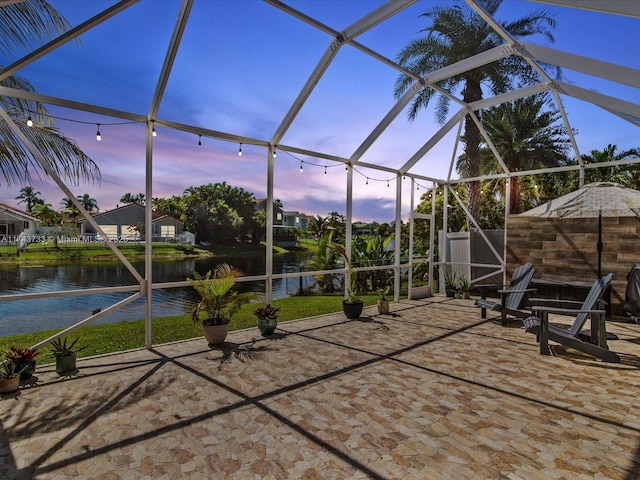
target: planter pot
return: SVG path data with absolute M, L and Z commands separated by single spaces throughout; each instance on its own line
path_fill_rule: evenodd
M 343 311 L 345 315 L 348 319 L 355 319 L 359 318 L 362 312 L 364 304 L 363 301 L 359 300 L 354 302 L 348 302 L 344 299 L 342 303 L 343 307 Z
M 56 356 L 56 370 L 55 368 L 57 374 L 62 375 L 76 371 L 76 353 L 64 356 Z
M 277 317 L 272 319 L 257 319 L 257 325 L 260 332 L 262 336 L 268 336 L 273 334 L 277 326 Z
M 379 314 L 388 314 L 390 310 L 389 304 L 389 300 L 378 300 L 377 305 L 378 310 Z
M 450 298 L 454 298 L 456 293 L 456 290 L 452 288 L 445 288 L 446 297 Z
M 206 340 L 209 345 L 219 345 L 225 342 L 228 332 L 228 323 L 211 325 L 202 324 L 204 335 Z
M 20 381 L 24 381 L 29 380 L 32 376 L 35 370 L 36 366 L 36 360 L 31 360 L 33 361 L 25 363 L 19 362 L 21 363 L 16 363 L 16 372 L 20 372 L 19 377 Z
M 464 299 L 470 299 L 470 292 L 463 292 L 462 297 Z
M 20 379 L 19 375 L 8 379 L 0 379 L 0 394 L 6 394 L 15 392 L 19 389 Z
M 427 286 L 420 286 L 412 287 L 411 290 L 410 300 L 414 300 L 418 299 L 427 298 L 432 296 L 432 292 L 431 288 L 428 284 Z

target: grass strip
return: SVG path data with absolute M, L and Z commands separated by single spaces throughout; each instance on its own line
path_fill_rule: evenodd
M 88 345 L 78 353 L 78 357 L 86 357 L 144 347 L 144 319 L 134 321 L 92 325 L 88 325 L 69 335 L 71 339 L 79 337 L 78 346 Z M 278 323 L 342 311 L 342 296 L 298 296 L 273 301 L 273 305 L 280 308 Z M 192 322 L 190 314 L 152 318 L 152 343 L 155 345 L 188 339 L 202 337 L 202 327 Z M 0 353 L 13 346 L 26 347 L 34 345 L 58 332 L 60 330 L 47 330 L 43 331 L 0 337 Z M 244 306 L 233 318 L 229 327 L 230 331 L 238 330 L 257 326 L 253 310 L 262 304 L 252 303 Z M 46 346 L 38 359 L 39 364 L 45 364 L 53 361 Z M 378 299 L 376 295 L 361 296 L 366 306 L 374 305 Z

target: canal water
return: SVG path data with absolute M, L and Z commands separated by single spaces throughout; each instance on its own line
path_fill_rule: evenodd
M 107 264 L 94 263 L 84 264 L 47 266 L 36 266 L 0 265 L 0 295 L 50 292 L 137 284 L 130 272 L 120 264 Z M 105 308 L 130 296 L 133 292 L 119 293 L 103 293 L 14 301 L 0 301 L 0 336 L 54 329 L 66 328 L 91 315 L 92 311 Z M 192 276 L 195 270 L 203 275 L 220 263 L 225 262 L 238 267 L 247 275 L 259 275 L 265 272 L 265 256 L 241 256 L 236 257 L 220 257 L 201 259 L 188 259 L 168 261 L 154 261 L 152 274 L 154 283 L 181 281 Z M 190 312 L 199 299 L 191 287 L 157 290 L 153 292 L 152 313 L 154 317 L 177 315 Z M 142 319 L 145 315 L 145 301 L 141 298 L 99 319 L 94 323 L 107 323 Z M 313 277 L 306 277 L 301 280 L 297 278 L 273 280 L 273 298 L 284 298 L 295 294 L 301 286 L 306 287 L 313 285 Z M 296 252 L 274 256 L 274 273 L 296 270 L 310 255 L 305 252 Z M 265 281 L 239 284 L 239 288 L 265 294 Z M 144 274 L 144 262 L 133 263 L 139 273 Z

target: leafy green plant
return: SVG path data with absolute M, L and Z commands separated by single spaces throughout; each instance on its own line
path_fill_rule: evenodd
M 68 337 L 62 337 L 56 339 L 52 341 L 50 345 L 52 350 L 52 356 L 57 358 L 76 354 L 88 346 L 86 345 L 79 347 L 75 347 L 80 338 L 76 338 L 68 344 Z
M 11 360 L 17 364 L 20 363 L 28 363 L 33 361 L 39 353 L 38 351 L 30 348 L 24 348 L 13 346 L 4 352 L 4 356 L 7 360 Z
M 388 296 L 390 290 L 389 286 L 382 288 L 378 288 L 376 291 L 379 300 L 386 301 L 388 300 L 387 296 Z
M 346 297 L 345 300 L 348 303 L 354 303 L 361 302 L 359 295 L 359 289 L 357 279 L 357 272 L 352 270 L 352 265 L 349 259 L 344 245 L 335 242 L 331 242 L 326 246 L 344 259 L 346 270 L 345 276 L 349 275 L 350 283 L 350 287 L 345 288 Z
M 456 271 L 449 265 L 445 265 L 443 272 L 445 284 L 445 289 L 458 290 L 459 277 Z
M 207 325 L 219 325 L 229 323 L 232 317 L 240 308 L 244 304 L 248 303 L 255 298 L 255 294 L 250 292 L 240 293 L 233 290 L 237 278 L 243 274 L 239 269 L 226 263 L 221 263 L 212 271 L 208 271 L 204 278 L 198 272 L 194 272 L 194 278 L 187 279 L 191 285 L 200 296 L 201 300 L 192 312 L 192 322 Z M 206 311 L 207 318 L 200 320 L 200 311 Z
M 253 313 L 257 318 L 262 320 L 269 319 L 277 319 L 280 308 L 274 307 L 268 304 L 266 306 L 255 309 Z
M 0 368 L 0 379 L 9 379 L 14 378 L 19 375 L 20 372 L 16 372 L 16 363 L 11 360 L 4 360 Z
M 472 287 L 472 283 L 470 281 L 467 277 L 463 275 L 459 278 L 458 285 L 458 290 L 461 292 L 469 293 L 470 292 Z

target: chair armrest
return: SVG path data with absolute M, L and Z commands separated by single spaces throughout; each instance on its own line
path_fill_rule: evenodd
M 552 306 L 554 304 L 561 304 L 568 305 L 566 304 L 580 306 L 584 303 L 583 302 L 568 300 L 557 299 L 545 298 L 534 297 L 529 299 L 531 304 L 552 304 L 548 306 Z
M 534 314 L 539 312 L 542 313 L 554 313 L 564 315 L 576 315 L 581 313 L 598 314 L 604 314 L 607 312 L 605 310 L 595 309 L 586 310 L 580 309 L 573 309 L 561 308 L 549 306 L 533 306 L 532 310 Z
M 538 289 L 532 288 L 529 288 L 525 289 L 511 289 L 497 290 L 497 293 L 503 294 L 516 293 L 523 293 L 534 292 Z

